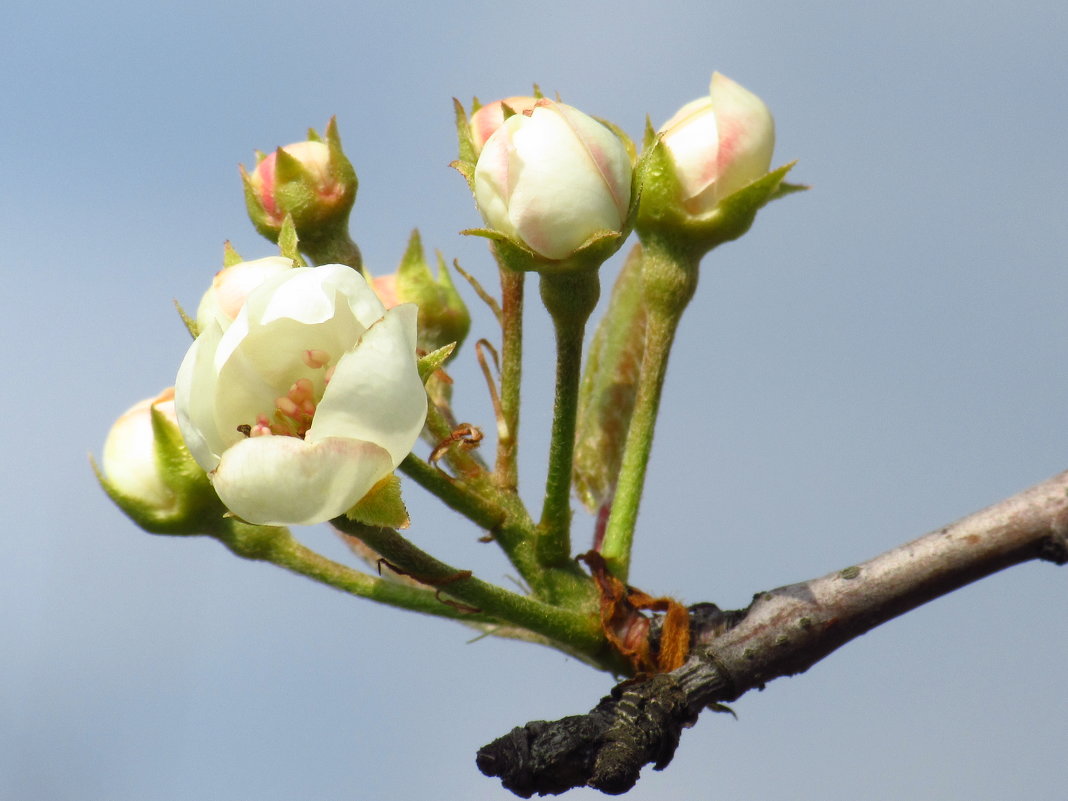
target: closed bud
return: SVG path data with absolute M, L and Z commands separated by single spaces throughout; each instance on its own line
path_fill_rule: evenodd
M 338 231 L 347 228 L 348 217 L 354 203 L 358 184 L 354 168 L 342 151 L 336 123 L 332 118 L 327 128 L 325 142 L 312 132 L 312 138 L 282 147 L 260 158 L 251 172 L 241 167 L 248 213 L 258 231 L 273 242 L 277 240 L 286 216 L 290 214 L 300 240 L 316 241 L 339 236 Z
M 402 303 L 415 303 L 418 307 L 418 347 L 420 351 L 428 353 L 452 343 L 461 344 L 470 329 L 470 313 L 454 285 L 443 259 L 439 255 L 437 275 L 432 272 L 426 260 L 418 231 L 413 231 L 406 251 L 396 272 L 373 278 L 372 286 L 387 310 Z
M 760 208 L 772 200 L 803 187 L 782 183 L 792 164 L 769 171 L 775 140 L 774 124 L 770 111 L 760 98 L 719 73 L 713 73 L 709 94 L 685 105 L 656 132 L 647 131 L 646 146 L 638 165 L 641 196 L 635 226 L 644 243 L 652 236 L 666 237 L 698 258 L 721 243 L 738 238 L 748 230 Z
M 501 100 L 494 101 L 478 108 L 472 115 L 470 121 L 470 128 L 472 137 L 476 150 L 480 152 L 482 148 L 490 137 L 505 122 L 506 108 L 518 115 L 532 110 L 540 99 L 532 96 L 512 96 Z
M 632 164 L 629 152 L 618 136 L 605 125 L 567 104 L 540 99 L 533 108 L 505 119 L 484 144 L 474 171 L 474 195 L 480 212 L 490 230 L 482 233 L 505 240 L 533 256 L 536 263 L 531 269 L 553 269 L 550 263 L 568 260 L 590 247 L 601 255 L 598 264 L 619 246 L 628 229 L 632 190 Z M 612 243 L 606 255 L 604 242 Z
M 770 167 L 775 137 L 773 117 L 767 107 L 759 97 L 717 72 L 713 74 L 709 94 L 684 105 L 659 131 L 661 142 L 670 153 L 680 190 L 680 199 L 687 212 L 693 215 L 701 215 L 712 211 L 719 201 L 766 174 Z
M 224 511 L 204 472 L 196 463 L 184 445 L 177 423 L 173 388 L 169 388 L 155 397 L 135 404 L 116 420 L 107 436 L 102 455 L 102 469 L 96 469 L 98 479 L 107 494 L 135 523 L 150 532 L 172 534 L 208 534 L 221 522 Z

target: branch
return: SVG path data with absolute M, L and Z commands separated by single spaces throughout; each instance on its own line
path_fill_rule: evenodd
M 1007 567 L 1032 560 L 1068 564 L 1068 476 L 1068 471 L 995 505 L 867 561 L 818 578 L 759 593 L 745 610 L 722 612 L 712 604 L 690 606 L 692 641 L 690 657 L 681 668 L 640 681 L 621 682 L 588 713 L 550 722 L 534 720 L 479 750 L 477 764 L 485 775 L 500 777 L 504 786 L 521 796 L 556 794 L 585 784 L 610 794 L 626 793 L 637 781 L 641 768 L 650 761 L 658 771 L 670 763 L 683 728 L 693 725 L 702 710 L 736 698 L 776 678 L 801 673 L 844 644 L 892 618 Z

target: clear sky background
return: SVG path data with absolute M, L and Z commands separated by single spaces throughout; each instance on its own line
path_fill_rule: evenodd
M 172 297 L 193 308 L 220 262 L 226 238 L 250 259 L 273 252 L 246 221 L 236 166 L 336 117 L 361 183 L 352 229 L 374 271 L 392 270 L 414 225 L 428 243 L 491 281 L 485 244 L 456 234 L 480 222 L 461 178 L 446 166 L 455 155 L 450 97 L 490 99 L 528 91 L 532 83 L 639 136 L 646 113 L 658 124 L 701 93 L 716 68 L 765 98 L 778 120 L 777 164 L 800 159 L 792 177 L 815 188 L 764 209 L 749 235 L 708 257 L 672 363 L 631 580 L 646 591 L 738 608 L 757 591 L 832 571 L 883 551 L 1068 468 L 1068 207 L 1064 161 L 1068 114 L 1068 9 L 1063 2 L 661 2 L 430 3 L 74 2 L 7 0 L 0 30 L 0 249 L 4 441 L 0 463 L 4 558 L 0 570 L 0 797 L 5 801 L 177 801 L 181 799 L 503 799 L 511 796 L 475 769 L 475 750 L 519 723 L 586 711 L 613 680 L 546 648 L 471 638 L 463 627 L 356 600 L 266 566 L 241 562 L 213 541 L 151 537 L 127 522 L 96 487 L 86 459 L 124 408 L 170 384 L 189 340 L 171 308 Z M 780 680 L 736 703 L 739 720 L 708 714 L 685 735 L 674 763 L 662 774 L 647 769 L 631 799 L 936 799 L 1062 801 L 1068 710 L 1064 697 L 1068 572 L 1030 563 L 981 582 L 868 634 L 800 677 Z M 551 335 L 543 313 L 530 309 L 523 431 L 524 495 L 537 504 L 548 422 Z M 433 552 L 504 583 L 510 569 L 469 525 L 409 489 L 413 539 Z M 493 428 L 469 347 L 456 367 L 460 416 Z M 344 555 L 324 528 L 301 536 L 334 557 Z M 476 333 L 493 334 L 487 314 L 477 311 Z M 584 548 L 590 523 L 580 516 L 576 544 Z

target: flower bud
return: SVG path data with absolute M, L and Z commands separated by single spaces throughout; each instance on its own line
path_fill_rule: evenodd
M 298 235 L 301 239 L 314 241 L 336 236 L 339 229 L 344 230 L 356 196 L 357 180 L 354 169 L 342 150 L 335 122 L 332 118 L 327 128 L 325 142 L 312 132 L 310 140 L 288 145 L 260 158 L 251 172 L 241 168 L 248 212 L 253 223 L 261 235 L 276 242 L 286 215 L 291 215 Z
M 769 171 L 774 142 L 774 124 L 767 106 L 755 95 L 720 74 L 713 73 L 709 95 L 684 105 L 657 133 L 647 129 L 643 151 L 636 167 L 641 195 L 634 226 L 647 250 L 654 240 L 689 260 L 698 259 L 718 245 L 740 238 L 750 228 L 758 211 L 770 201 L 808 187 L 783 182 L 794 163 Z
M 455 287 L 443 259 L 438 256 L 438 270 L 436 278 L 426 261 L 418 231 L 413 231 L 406 251 L 396 272 L 373 278 L 372 287 L 387 310 L 403 303 L 415 303 L 418 307 L 418 350 L 428 353 L 455 342 L 461 343 L 470 329 L 470 313 Z
M 630 155 L 621 140 L 608 127 L 570 106 L 541 98 L 531 110 L 508 117 L 487 140 L 479 156 L 474 173 L 474 192 L 477 206 L 488 227 L 520 248 L 552 262 L 567 259 L 586 246 L 609 237 L 620 241 L 627 226 L 631 195 L 632 165 Z
M 250 261 L 242 261 L 225 267 L 215 274 L 211 287 L 204 293 L 197 311 L 197 324 L 199 330 L 205 330 L 212 321 L 218 321 L 223 328 L 227 327 L 236 317 L 249 294 L 264 281 L 296 267 L 290 259 L 282 257 L 268 257 Z
M 480 152 L 488 139 L 503 123 L 505 119 L 505 105 L 518 115 L 533 110 L 539 99 L 531 96 L 512 96 L 501 100 L 494 101 L 481 107 L 471 115 L 470 128 L 476 150 Z
M 102 455 L 102 470 L 97 470 L 97 476 L 108 495 L 135 522 L 146 530 L 158 533 L 181 534 L 207 533 L 222 517 L 223 510 L 205 475 L 184 446 L 178 427 L 173 388 L 168 388 L 154 398 L 141 401 L 126 411 L 113 425 L 106 439 Z
M 659 129 L 661 142 L 669 151 L 679 185 L 681 202 L 688 214 L 697 216 L 711 212 L 722 199 L 763 176 L 769 171 L 775 138 L 773 117 L 761 99 L 717 71 L 712 77 L 709 95 L 686 104 Z

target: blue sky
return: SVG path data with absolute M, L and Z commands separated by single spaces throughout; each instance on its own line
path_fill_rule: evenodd
M 847 566 L 1007 496 L 1067 467 L 1068 219 L 1063 158 L 1068 118 L 1068 9 L 1056 2 L 737 3 L 684 1 L 499 4 L 206 3 L 8 2 L 0 34 L 0 212 L 6 443 L 0 460 L 5 549 L 0 585 L 0 799 L 59 799 L 510 798 L 474 768 L 475 749 L 519 723 L 586 710 L 612 681 L 555 651 L 470 637 L 464 628 L 360 602 L 264 566 L 240 562 L 214 543 L 150 537 L 129 524 L 96 488 L 86 459 L 124 408 L 170 384 L 188 341 L 172 310 L 172 297 L 193 307 L 219 264 L 225 239 L 250 258 L 272 253 L 246 221 L 236 165 L 336 117 L 361 183 L 352 230 L 373 270 L 392 270 L 412 229 L 473 272 L 491 274 L 484 244 L 456 234 L 480 222 L 461 178 L 446 166 L 454 156 L 450 97 L 492 99 L 540 87 L 637 135 L 648 113 L 657 124 L 702 92 L 715 68 L 762 96 L 777 116 L 777 164 L 798 158 L 793 177 L 815 188 L 764 210 L 749 235 L 708 257 L 672 363 L 631 579 L 649 592 L 742 607 L 754 592 Z M 957 592 L 851 644 L 800 678 L 778 681 L 736 703 L 739 720 L 709 715 L 687 734 L 671 768 L 646 774 L 630 798 L 1062 799 L 1066 574 L 1031 563 Z M 530 308 L 522 469 L 526 498 L 536 503 L 548 428 L 551 332 L 543 313 Z M 491 579 L 507 582 L 508 566 L 460 518 L 409 491 L 416 542 Z M 489 427 L 489 408 L 469 351 L 455 370 L 465 417 Z M 304 541 L 340 556 L 327 531 L 307 529 Z M 490 335 L 489 317 L 479 313 L 475 331 Z

